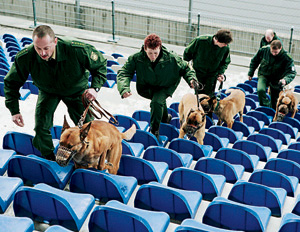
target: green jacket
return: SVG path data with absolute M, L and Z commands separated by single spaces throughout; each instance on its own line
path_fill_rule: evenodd
M 92 75 L 92 79 L 91 88 L 100 88 L 106 82 L 106 60 L 100 52 L 93 46 L 82 42 L 69 40 L 58 38 L 56 49 L 56 63 L 54 65 L 50 65 L 49 61 L 42 60 L 35 50 L 33 44 L 22 50 L 16 55 L 15 60 L 10 70 L 4 79 L 5 104 L 10 111 L 12 115 L 19 113 L 19 105 L 18 100 L 20 96 L 19 91 L 20 88 L 26 81 L 30 73 L 35 86 L 47 93 L 60 95 L 61 96 L 69 96 L 84 91 L 88 86 L 89 73 Z
M 276 85 L 280 79 L 284 78 L 287 84 L 288 84 L 295 78 L 296 74 L 295 68 L 293 60 L 289 54 L 282 48 L 279 54 L 275 56 L 271 55 L 270 46 L 261 47 L 255 56 L 251 60 L 248 76 L 253 77 L 255 71 L 260 64 L 258 71 L 258 76 L 263 76 L 269 80 L 272 84 Z
M 145 91 L 151 92 L 152 91 L 156 91 L 164 88 L 168 96 L 172 96 L 177 87 L 180 82 L 182 76 L 189 85 L 192 79 L 196 79 L 195 72 L 191 67 L 176 54 L 172 52 L 169 52 L 166 48 L 162 46 L 162 50 L 163 54 L 158 63 L 154 69 L 152 68 L 151 63 L 143 47 L 142 47 L 141 51 L 136 53 L 129 57 L 127 61 L 122 68 L 118 71 L 117 80 L 117 86 L 121 96 L 126 92 L 130 92 L 130 82 L 136 71 L 137 78 L 136 87 L 137 91 L 140 95 L 144 96 Z
M 213 36 L 203 35 L 192 40 L 190 44 L 186 48 L 183 55 L 183 59 L 187 61 L 193 60 L 193 66 L 198 76 L 216 76 L 219 74 L 224 74 L 224 73 L 228 66 L 231 61 L 230 56 L 230 50 L 229 46 L 224 47 L 220 48 L 219 46 L 213 44 Z
M 268 42 L 266 41 L 265 36 L 262 37 L 260 43 L 260 48 L 262 48 L 264 46 L 271 44 L 271 42 L 275 40 L 280 40 L 281 42 L 281 39 L 277 36 L 275 32 L 274 31 L 274 36 L 272 40 L 272 41 Z

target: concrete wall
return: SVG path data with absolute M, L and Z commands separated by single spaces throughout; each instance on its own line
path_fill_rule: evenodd
M 132 37 L 142 39 L 148 34 L 155 32 L 162 38 L 163 42 L 173 44 L 185 46 L 191 39 L 197 36 L 197 26 L 194 22 L 190 32 L 187 22 L 179 18 L 172 19 L 162 16 L 149 16 L 124 11 L 116 10 L 115 15 L 115 27 L 116 35 Z M 40 23 L 47 23 L 60 25 L 68 27 L 74 27 L 106 33 L 112 33 L 112 16 L 111 7 L 107 6 L 102 8 L 97 8 L 94 6 L 85 6 L 81 5 L 79 8 L 74 5 L 74 1 L 68 2 L 40 0 L 36 1 L 36 9 L 37 21 Z M 213 25 L 209 22 L 205 22 L 201 21 L 200 30 L 200 34 L 214 34 L 219 28 L 227 28 L 232 31 L 234 38 L 234 42 L 230 45 L 232 53 L 251 56 L 256 53 L 259 47 L 259 42 L 262 36 L 262 32 L 256 31 L 253 29 L 243 29 L 227 25 Z M 2 0 L 0 4 L 0 10 L 1 14 L 19 17 L 25 17 L 28 19 L 33 19 L 32 4 L 32 0 Z M 300 38 L 294 38 L 292 46 L 291 53 L 296 63 L 300 65 Z M 289 34 L 283 35 L 281 33 L 280 37 L 283 41 L 285 50 L 289 49 Z

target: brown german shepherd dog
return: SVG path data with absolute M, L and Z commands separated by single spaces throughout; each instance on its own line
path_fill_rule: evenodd
M 291 116 L 293 119 L 298 110 L 297 109 L 298 101 L 297 99 L 291 90 L 285 90 L 287 91 L 282 91 L 280 92 L 278 100 L 277 99 L 276 112 L 273 121 L 282 121 L 285 116 L 289 113 L 291 113 Z
M 104 121 L 92 121 L 83 125 L 82 130 L 78 127 L 70 127 L 65 118 L 60 141 L 60 145 L 56 157 L 56 162 L 62 166 L 66 166 L 72 158 L 75 164 L 75 168 L 94 168 L 100 170 L 108 169 L 109 173 L 116 174 L 119 168 L 119 164 L 122 153 L 122 139 L 130 140 L 136 132 L 135 124 L 125 132 L 121 134 L 114 125 Z

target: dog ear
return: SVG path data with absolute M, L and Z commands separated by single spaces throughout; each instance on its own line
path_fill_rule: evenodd
M 62 130 L 61 134 L 62 133 L 67 129 L 70 128 L 70 127 L 66 119 L 66 115 L 64 115 L 64 120 Z
M 87 136 L 90 129 L 91 125 L 92 122 L 90 122 L 85 128 L 80 130 L 80 140 L 83 141 Z

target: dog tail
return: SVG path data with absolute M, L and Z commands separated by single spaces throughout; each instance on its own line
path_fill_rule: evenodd
M 123 133 L 122 134 L 123 139 L 129 140 L 133 137 L 136 132 L 136 127 L 134 123 L 128 130 Z

